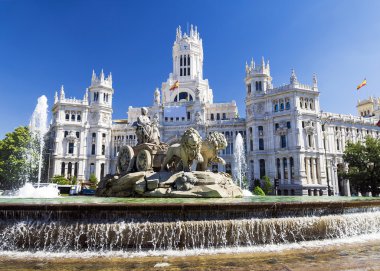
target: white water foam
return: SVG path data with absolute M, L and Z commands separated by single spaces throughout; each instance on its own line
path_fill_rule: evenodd
M 243 197 L 249 197 L 254 196 L 253 193 L 246 189 L 243 189 Z
M 13 197 L 18 198 L 55 198 L 59 197 L 59 189 L 58 191 L 57 185 L 53 184 L 47 185 L 49 186 L 44 186 L 35 188 L 31 183 L 27 183 L 17 191 Z
M 123 258 L 146 257 L 180 257 L 206 255 L 225 254 L 255 253 L 276 252 L 291 250 L 303 250 L 314 249 L 329 246 L 344 246 L 352 244 L 364 244 L 371 241 L 380 241 L 380 233 L 373 234 L 361 235 L 339 239 L 329 239 L 309 241 L 305 241 L 296 243 L 280 244 L 274 244 L 258 246 L 242 247 L 236 247 L 205 249 L 170 250 L 156 250 L 133 252 L 116 251 L 98 252 L 91 252 L 87 251 L 83 252 L 74 251 L 64 252 L 49 252 L 45 251 L 31 252 L 0 251 L 0 257 L 7 257 L 15 259 L 30 258 L 47 258 L 64 258 L 68 259 L 77 258 L 81 259 L 94 258 Z

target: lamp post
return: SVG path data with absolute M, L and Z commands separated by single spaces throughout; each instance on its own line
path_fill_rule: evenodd
M 325 162 L 325 166 L 327 182 L 328 194 L 329 197 L 330 195 L 331 197 L 332 193 L 330 185 L 330 180 L 328 172 L 327 152 L 327 131 L 323 131 L 324 144 Z M 321 115 L 318 118 L 321 124 L 324 129 L 322 130 L 326 130 L 325 124 L 330 123 L 332 119 L 330 115 L 328 118 L 322 119 L 322 115 L 323 111 L 321 111 Z

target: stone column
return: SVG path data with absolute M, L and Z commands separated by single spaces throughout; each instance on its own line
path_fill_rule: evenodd
M 280 164 L 281 182 L 279 183 L 283 184 L 285 183 L 284 174 L 283 160 L 284 159 L 280 158 Z
M 287 161 L 288 173 L 288 184 L 291 184 L 291 170 L 290 159 L 291 158 L 287 157 Z M 294 163 L 294 158 L 293 161 Z
M 310 159 L 307 157 L 303 158 L 305 159 L 304 161 L 306 166 L 306 170 L 307 182 L 309 185 L 310 181 Z
M 311 158 L 310 161 L 312 167 L 313 181 L 312 179 L 313 183 L 316 183 L 317 178 L 316 177 L 316 160 L 315 158 Z

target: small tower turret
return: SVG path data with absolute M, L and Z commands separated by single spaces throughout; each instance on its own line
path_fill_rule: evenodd
M 262 57 L 261 61 L 261 65 L 256 65 L 253 58 L 252 58 L 251 62 L 249 66 L 246 64 L 246 76 L 245 80 L 247 89 L 247 94 L 249 95 L 252 93 L 256 95 L 257 94 L 262 94 L 267 92 L 267 90 L 272 88 L 272 79 L 270 75 L 270 71 L 269 60 L 268 60 L 266 65 L 265 62 L 264 57 Z

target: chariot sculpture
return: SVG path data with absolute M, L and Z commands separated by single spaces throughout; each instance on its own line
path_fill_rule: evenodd
M 160 197 L 239 197 L 243 195 L 241 189 L 235 185 L 230 175 L 223 173 L 214 173 L 206 170 L 213 163 L 226 163 L 217 153 L 227 147 L 227 141 L 223 134 L 216 132 L 211 132 L 204 141 L 196 129 L 188 128 L 183 134 L 179 142 L 170 146 L 160 141 L 160 135 L 158 127 L 158 117 L 155 116 L 152 122 L 147 115 L 147 108 L 141 108 L 141 114 L 132 126 L 136 128 L 137 142 L 136 146 L 124 145 L 119 151 L 117 161 L 117 174 L 100 182 L 96 194 L 100 196 L 137 196 Z M 192 163 L 197 162 L 196 171 L 191 172 Z

